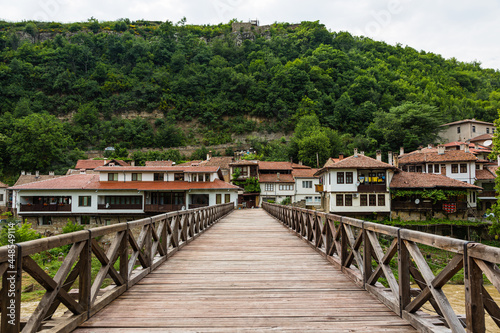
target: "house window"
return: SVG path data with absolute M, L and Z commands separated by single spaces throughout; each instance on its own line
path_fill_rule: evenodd
M 476 201 L 476 192 L 472 192 L 473 198 L 472 202 L 475 203 Z
M 321 201 L 321 197 L 319 196 L 315 196 L 314 199 L 316 203 L 320 203 Z
M 265 184 L 265 191 L 274 191 L 274 184 Z
M 344 184 L 344 172 L 337 172 L 337 184 Z
M 365 194 L 361 194 L 360 197 L 360 206 L 367 206 L 367 195 Z
M 376 198 L 377 200 L 376 194 L 370 194 L 369 197 L 369 206 L 375 206 L 377 205 Z
M 353 184 L 353 172 L 346 172 L 346 184 Z
M 343 206 L 343 195 L 341 194 L 337 194 L 336 197 L 336 205 L 339 206 Z
M 106 219 L 105 218 L 104 225 L 108 226 L 106 225 L 111 225 L 111 219 Z
M 221 204 L 221 194 L 216 194 L 216 204 Z
M 163 181 L 164 179 L 164 173 L 154 173 L 154 181 Z
M 475 133 L 476 131 L 476 127 L 474 126 L 472 126 L 472 132 Z
M 4 201 L 4 194 L 0 194 L 0 201 Z
M 434 167 L 434 173 L 440 173 L 440 169 L 439 164 L 435 164 Z
M 378 172 L 377 175 L 377 182 L 383 184 L 385 183 L 385 172 Z
M 415 166 L 409 166 L 409 167 L 408 171 L 411 172 L 415 172 Z
M 458 164 L 451 164 L 451 172 L 454 173 L 458 173 Z
M 345 197 L 345 206 L 352 206 L 352 201 L 353 197 L 352 194 L 346 194 Z
M 302 187 L 305 188 L 312 188 L 312 181 L 302 181 Z
M 422 166 L 418 165 L 420 166 L 416 166 L 416 172 L 418 173 L 422 173 Z
M 174 180 L 177 181 L 184 181 L 184 173 L 175 173 L 174 176 Z
M 280 184 L 279 186 L 279 190 L 282 191 L 292 191 L 293 189 L 293 185 L 284 185 Z
M 118 173 L 108 173 L 108 181 L 118 181 Z
M 79 196 L 79 206 L 82 207 L 90 207 L 91 205 L 91 196 Z
M 307 196 L 305 197 L 306 203 L 311 203 L 312 201 L 312 196 Z
M 460 173 L 467 173 L 467 164 L 460 164 Z
M 378 206 L 385 206 L 385 194 L 378 194 Z
M 486 127 L 486 132 L 488 135 L 490 131 L 489 130 L 491 129 L 487 128 Z
M 230 202 L 230 194 L 225 194 L 225 201 L 223 202 L 228 203 Z
M 433 171 L 433 165 L 429 164 L 428 167 L 428 173 L 432 173 Z
M 42 218 L 41 225 L 52 225 L 52 221 L 50 216 L 43 216 Z
M 205 174 L 205 182 L 210 182 L 210 174 Z
M 142 181 L 142 174 L 140 173 L 132 173 L 132 181 Z
M 457 134 L 460 134 L 461 133 L 460 128 L 461 127 L 457 127 Z

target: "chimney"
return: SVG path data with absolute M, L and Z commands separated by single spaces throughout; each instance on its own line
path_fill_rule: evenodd
M 131 161 L 131 166 L 135 167 L 133 166 L 135 166 L 135 161 Z
M 469 153 L 470 152 L 469 145 L 466 144 L 464 147 L 464 151 L 467 153 Z
M 392 151 L 389 151 L 388 154 L 388 164 L 393 165 L 393 155 Z
M 399 156 L 395 153 L 393 154 L 394 166 L 397 168 L 399 168 Z
M 338 157 L 339 161 L 340 161 L 344 159 L 344 155 L 343 154 L 339 154 L 339 159 Z
M 301 161 L 298 162 L 299 165 L 303 165 L 303 162 Z
M 433 144 L 428 144 L 428 149 L 432 149 L 433 148 Z
M 358 157 L 358 149 L 356 148 L 354 148 L 354 152 L 353 156 L 356 157 Z
M 377 150 L 376 153 L 376 158 L 378 161 L 382 161 L 382 155 L 381 150 Z
M 207 159 L 206 157 L 207 161 L 211 161 L 210 160 L 212 156 L 212 151 L 209 151 L 207 154 Z
M 21 175 L 24 175 L 22 176 L 26 175 L 26 173 L 23 169 L 23 171 L 21 171 Z
M 402 155 L 404 155 L 404 147 L 400 147 L 400 155 L 399 153 L 400 157 Z
M 360 151 L 360 155 L 363 156 L 365 155 L 365 152 L 364 151 Z
M 462 143 L 460 145 L 460 150 L 464 151 L 465 149 L 465 145 L 466 144 Z
M 27 175 L 30 176 L 33 174 L 30 172 L 28 172 Z
M 49 171 L 49 176 L 54 176 L 55 175 L 54 171 Z
M 443 145 L 438 145 L 438 155 L 444 155 L 445 151 L 445 146 Z
M 37 172 L 36 170 L 35 174 L 35 178 L 38 179 L 40 175 L 38 170 Z

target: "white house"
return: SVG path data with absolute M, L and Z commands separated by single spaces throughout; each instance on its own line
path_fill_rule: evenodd
M 321 204 L 321 197 L 320 193 L 316 192 L 316 185 L 319 185 L 319 177 L 313 175 L 319 170 L 317 169 L 295 168 L 291 171 L 295 181 L 295 191 L 294 202 L 305 201 L 306 206 L 315 206 L 319 207 Z
M 95 174 L 81 173 L 16 186 L 12 187 L 14 200 L 13 205 L 19 215 L 38 225 L 46 225 L 65 224 L 68 219 L 77 221 L 82 224 L 97 223 L 108 224 L 177 210 L 195 208 L 230 202 L 236 203 L 238 187 L 222 181 L 219 167 L 167 166 L 153 166 L 141 167 L 116 165 L 95 168 Z
M 389 215 L 390 211 L 390 202 L 389 185 L 396 169 L 393 165 L 382 162 L 380 153 L 375 159 L 357 153 L 357 149 L 355 149 L 354 155 L 349 157 L 336 160 L 331 160 L 315 174 L 320 177 L 320 190 L 322 193 L 322 207 L 325 211 L 342 215 L 354 216 L 373 214 Z
M 470 152 L 467 145 L 462 145 L 460 150 L 446 150 L 445 146 L 441 145 L 436 148 L 424 148 L 405 154 L 400 154 L 398 161 L 399 167 L 404 171 L 411 172 L 439 174 L 461 181 L 473 184 L 476 178 L 476 163 L 478 159 L 475 155 Z

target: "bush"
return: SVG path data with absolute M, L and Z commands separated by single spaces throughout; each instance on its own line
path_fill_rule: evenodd
M 7 225 L 4 225 L 0 233 L 0 245 L 7 245 L 13 243 L 19 243 L 37 239 L 41 238 L 40 234 L 32 228 L 32 224 L 27 222 L 23 223 L 18 223 L 12 217 L 8 219 Z M 14 235 L 14 240 L 9 241 L 9 234 Z

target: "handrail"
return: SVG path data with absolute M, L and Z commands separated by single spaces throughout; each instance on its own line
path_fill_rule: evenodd
M 354 281 L 358 285 L 374 295 L 397 314 L 422 332 L 468 332 L 481 333 L 486 331 L 485 316 L 486 311 L 490 315 L 496 325 L 500 328 L 500 308 L 483 285 L 483 274 L 500 293 L 500 248 L 401 228 L 393 227 L 332 214 L 275 204 L 263 203 L 263 207 L 267 212 L 293 231 Z M 441 288 L 463 269 L 464 275 L 465 319 L 455 313 Z M 449 252 L 454 256 L 436 277 L 419 248 L 419 244 Z M 437 315 L 431 315 L 422 311 L 427 301 Z M 397 265 L 397 277 L 393 271 L 391 265 Z M 419 288 L 412 287 L 415 283 Z
M 131 287 L 235 208 L 233 202 L 208 207 L 172 212 L 129 222 L 106 226 L 19 243 L 0 247 L 0 273 L 2 277 L 2 288 L 0 292 L 1 332 L 36 332 L 40 330 L 51 332 L 69 332 L 88 319 Z M 29 275 L 41 285 L 46 291 L 34 312 L 27 318 L 20 318 L 22 272 Z M 39 266 L 30 256 L 65 245 L 71 245 L 69 252 L 65 257 L 57 273 L 52 277 Z M 53 315 L 62 302 L 69 310 L 62 318 L 52 319 Z M 92 261 L 101 263 L 96 277 L 91 277 Z M 97 237 L 105 237 L 111 243 L 106 250 L 98 241 Z M 103 290 L 102 286 L 106 278 L 112 278 L 112 284 Z M 73 286 L 77 280 L 79 285 Z

